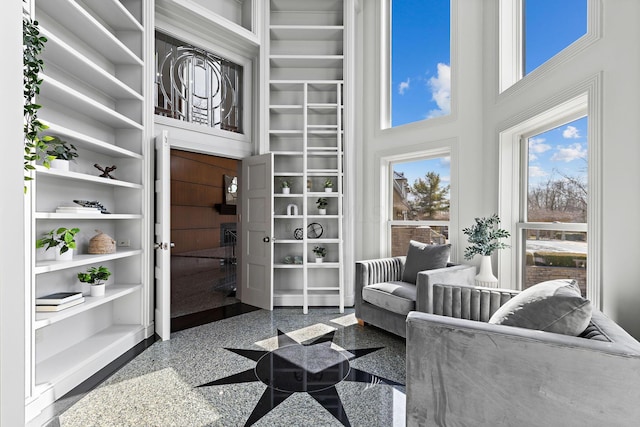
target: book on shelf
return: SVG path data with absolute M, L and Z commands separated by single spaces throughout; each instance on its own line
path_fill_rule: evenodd
M 42 305 L 40 304 L 36 305 L 36 312 L 54 312 L 61 311 L 65 309 L 69 308 L 82 303 L 86 299 L 82 296 L 81 298 L 75 299 L 65 303 L 60 304 L 46 305 Z
M 59 292 L 37 298 L 35 302 L 40 305 L 56 305 L 65 303 L 74 300 L 78 299 L 82 297 L 82 292 Z

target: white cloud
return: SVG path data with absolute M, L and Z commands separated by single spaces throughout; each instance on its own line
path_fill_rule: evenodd
M 407 80 L 402 82 L 398 85 L 398 92 L 400 95 L 404 95 L 405 91 L 409 89 L 410 87 L 410 78 L 407 78 Z
M 427 118 L 431 118 L 450 114 L 451 80 L 451 75 L 450 66 L 442 63 L 438 63 L 437 68 L 437 76 L 434 76 L 429 79 L 428 84 L 432 94 L 432 100 L 436 102 L 438 109 L 431 110 L 427 115 Z
M 587 159 L 587 149 L 582 147 L 581 143 L 575 143 L 568 146 L 556 146 L 557 151 L 553 155 L 551 158 L 552 161 L 559 161 L 570 162 L 577 159 Z
M 567 139 L 573 139 L 580 138 L 579 130 L 575 127 L 570 125 L 563 131 L 562 136 Z
M 450 156 L 445 156 L 447 157 L 442 157 L 440 160 L 440 165 L 443 166 L 449 166 L 451 162 Z
M 444 175 L 440 177 L 442 183 L 450 183 L 451 179 L 451 177 L 447 175 Z
M 545 144 L 545 138 L 529 138 L 528 143 L 529 141 L 529 151 L 530 153 L 541 154 L 551 149 L 552 148 L 549 144 Z
M 529 176 L 532 177 L 542 177 L 550 175 L 545 170 L 538 166 L 529 166 L 528 171 L 529 169 Z

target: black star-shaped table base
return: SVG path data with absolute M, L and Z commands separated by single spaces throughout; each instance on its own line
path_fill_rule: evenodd
M 261 381 L 268 386 L 244 426 L 251 426 L 270 411 L 295 393 L 306 392 L 318 402 L 345 426 L 351 426 L 335 386 L 342 381 L 349 381 L 373 384 L 382 383 L 393 386 L 402 386 L 404 385 L 351 367 L 349 361 L 382 349 L 383 347 L 337 351 L 331 347 L 334 336 L 334 331 L 326 334 L 309 344 L 300 344 L 278 329 L 278 348 L 272 351 L 237 349 L 225 349 L 257 362 L 255 368 L 197 386 L 200 387 Z

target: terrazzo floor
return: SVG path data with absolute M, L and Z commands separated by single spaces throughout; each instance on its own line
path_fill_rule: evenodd
M 65 427 L 110 426 L 396 426 L 405 426 L 405 343 L 403 339 L 369 326 L 363 327 L 356 324 L 352 309 L 340 314 L 334 309 L 311 309 L 308 315 L 301 314 L 301 309 L 259 310 L 173 333 L 170 341 L 156 342 L 97 387 L 76 401 L 48 425 Z

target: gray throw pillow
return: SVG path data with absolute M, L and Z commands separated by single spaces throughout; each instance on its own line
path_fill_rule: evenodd
M 449 257 L 451 248 L 451 244 L 439 245 L 430 245 L 411 240 L 406 259 L 405 266 L 402 277 L 403 281 L 415 284 L 417 279 L 417 275 L 419 271 L 429 270 L 446 267 Z
M 592 314 L 592 306 L 590 301 L 582 297 L 576 280 L 552 280 L 537 284 L 523 291 L 502 305 L 490 318 L 489 323 L 506 325 L 576 336 L 583 332 L 588 325 Z

